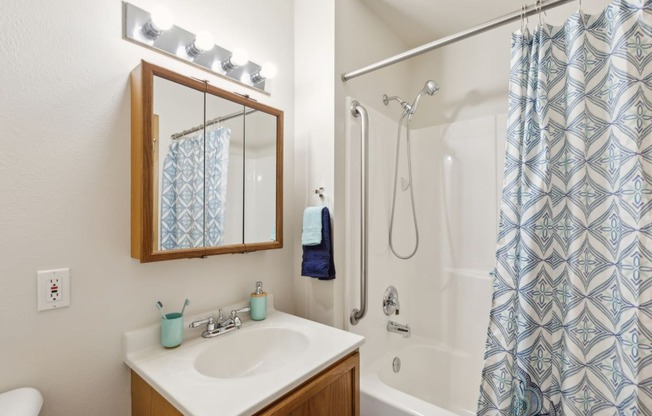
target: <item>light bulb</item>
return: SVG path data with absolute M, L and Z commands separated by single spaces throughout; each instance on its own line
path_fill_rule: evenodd
M 151 22 L 154 28 L 159 31 L 164 31 L 170 29 L 173 25 L 173 21 L 172 16 L 169 11 L 165 8 L 161 7 L 156 7 L 151 14 Z
M 277 69 L 276 65 L 270 62 L 267 62 L 262 65 L 262 67 L 260 71 L 260 76 L 264 79 L 273 79 L 277 74 Z
M 200 31 L 196 36 L 194 42 L 194 46 L 198 49 L 203 52 L 210 50 L 214 47 L 214 38 L 210 33 L 205 31 Z
M 249 57 L 247 52 L 244 50 L 240 48 L 235 48 L 237 49 L 234 49 L 229 59 L 232 64 L 237 67 L 246 65 L 249 61 Z
M 150 40 L 154 41 L 158 39 L 164 31 L 170 29 L 173 25 L 173 23 L 171 15 L 167 9 L 158 6 L 151 14 L 150 20 L 148 20 L 142 28 L 143 35 Z
M 228 58 L 221 63 L 221 67 L 224 72 L 227 73 L 235 69 L 248 63 L 248 55 L 246 51 L 242 49 L 236 48 L 231 54 Z
M 189 58 L 194 58 L 203 53 L 210 50 L 215 46 L 213 37 L 209 32 L 203 31 L 197 34 L 193 42 L 186 46 L 186 52 Z

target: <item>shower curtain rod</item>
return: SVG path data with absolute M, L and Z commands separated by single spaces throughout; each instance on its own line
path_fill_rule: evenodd
M 249 111 L 244 110 L 236 112 L 220 117 L 215 118 L 207 121 L 203 124 L 175 134 L 171 135 L 171 139 L 174 140 L 178 139 L 186 135 L 203 129 L 214 124 L 241 116 L 245 116 L 253 113 L 259 111 L 257 110 L 253 109 Z
M 461 32 L 428 43 L 359 69 L 342 74 L 341 79 L 345 82 L 349 80 L 408 59 L 453 43 L 466 39 L 512 22 L 520 20 L 523 16 L 528 17 L 538 13 L 564 4 L 573 2 L 578 0 L 550 0 L 541 3 L 539 7 L 536 5 L 526 6 L 523 10 L 519 10 L 487 22 Z

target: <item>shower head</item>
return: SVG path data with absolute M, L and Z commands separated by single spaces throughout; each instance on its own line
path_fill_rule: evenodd
M 415 98 L 410 108 L 410 112 L 409 117 L 411 118 L 415 113 L 417 109 L 418 104 L 423 94 L 427 94 L 432 96 L 440 89 L 434 80 L 428 80 L 422 89 Z
M 435 81 L 431 80 L 430 80 L 425 83 L 425 84 L 422 91 L 426 93 L 431 96 L 438 92 L 439 88 Z
M 417 106 L 423 94 L 427 94 L 432 96 L 440 89 L 434 80 L 429 80 L 419 92 L 412 103 L 411 105 L 397 96 L 387 96 L 385 93 L 382 98 L 384 105 L 388 105 L 390 101 L 397 101 L 402 107 L 404 111 L 404 116 L 408 114 L 408 118 L 411 118 L 416 111 Z

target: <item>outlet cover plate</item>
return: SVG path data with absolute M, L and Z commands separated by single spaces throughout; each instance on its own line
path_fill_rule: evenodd
M 37 311 L 42 311 L 62 308 L 70 306 L 70 268 L 60 269 L 46 270 L 37 272 Z

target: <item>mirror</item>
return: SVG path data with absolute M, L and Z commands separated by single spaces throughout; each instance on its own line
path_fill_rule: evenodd
M 143 61 L 132 73 L 132 256 L 143 262 L 282 248 L 282 154 L 283 112 L 250 99 L 153 65 Z
M 248 108 L 246 112 L 246 120 L 247 132 L 245 142 L 245 196 L 245 222 L 251 226 L 245 227 L 244 242 L 249 244 L 276 240 L 276 209 L 275 198 L 277 190 L 276 165 L 277 155 L 276 150 L 275 117 L 267 113 Z

